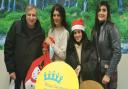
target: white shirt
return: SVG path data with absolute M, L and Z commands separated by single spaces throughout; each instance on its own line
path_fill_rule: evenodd
M 48 35 L 49 36 L 53 36 L 55 39 L 55 44 L 53 45 L 52 46 L 54 50 L 54 55 L 53 59 L 56 60 L 65 60 L 66 56 L 66 55 L 67 41 L 69 37 L 69 33 L 64 27 L 60 27 L 58 28 L 50 29 Z

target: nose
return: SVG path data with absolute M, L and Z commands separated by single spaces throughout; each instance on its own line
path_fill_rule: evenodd
M 31 14 L 30 17 L 31 20 L 33 18 Z

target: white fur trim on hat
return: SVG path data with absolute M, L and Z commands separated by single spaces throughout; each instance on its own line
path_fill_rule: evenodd
M 73 27 L 71 28 L 73 32 L 75 29 L 79 29 L 84 31 L 85 27 L 82 25 L 74 25 L 75 26 L 71 26 Z

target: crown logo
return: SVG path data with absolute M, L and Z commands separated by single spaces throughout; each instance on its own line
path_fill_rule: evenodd
M 54 70 L 53 72 L 49 71 L 47 74 L 45 71 L 44 76 L 44 80 L 52 80 L 58 83 L 59 83 L 63 80 L 63 76 L 61 76 L 58 72 L 57 74 Z

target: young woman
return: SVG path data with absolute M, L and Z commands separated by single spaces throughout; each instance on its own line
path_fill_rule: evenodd
M 117 87 L 117 66 L 119 62 L 121 57 L 121 53 L 120 38 L 118 30 L 114 23 L 111 22 L 110 9 L 109 5 L 108 5 L 107 1 L 101 1 L 99 5 L 97 7 L 95 19 L 95 23 L 93 28 L 92 35 L 93 39 L 93 43 L 94 43 L 97 49 L 97 53 L 99 58 L 100 65 L 101 81 L 100 81 L 104 86 L 105 84 L 105 89 L 116 89 Z
M 75 71 L 78 76 L 80 83 L 85 80 L 94 80 L 98 79 L 96 77 L 96 71 L 97 61 L 97 57 L 96 52 L 94 48 L 89 41 L 85 32 L 84 31 L 83 21 L 84 20 L 81 19 L 73 21 L 72 26 L 72 31 L 69 39 L 68 42 L 66 54 L 66 61 L 65 59 L 66 63 L 67 63 L 72 66 L 72 67 Z
M 67 27 L 66 18 L 65 10 L 61 5 L 57 4 L 55 4 L 52 9 L 51 14 L 51 24 L 52 26 L 50 30 L 49 31 L 48 36 L 46 40 L 47 43 L 50 44 L 53 50 L 54 56 L 53 54 L 52 61 L 60 60 L 64 60 L 66 56 L 66 52 L 67 42 L 69 35 L 69 33 L 66 28 Z M 51 38 L 54 40 L 54 44 L 53 41 L 52 42 L 50 38 Z

